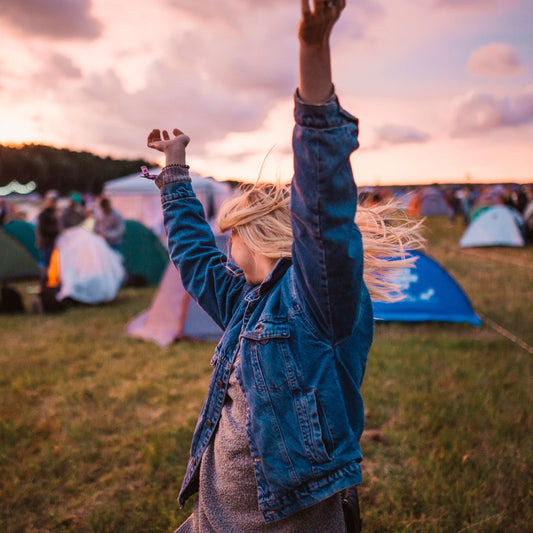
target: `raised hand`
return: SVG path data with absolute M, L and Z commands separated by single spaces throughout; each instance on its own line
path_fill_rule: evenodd
M 314 10 L 310 6 L 310 0 L 301 0 L 301 6 L 302 16 L 298 31 L 298 36 L 302 45 L 308 45 L 310 46 L 327 44 L 333 27 L 335 23 L 339 18 L 342 11 L 346 5 L 346 0 L 313 0 Z
M 147 141 L 147 146 L 153 149 L 163 152 L 166 158 L 166 164 L 179 164 L 184 165 L 186 157 L 185 153 L 185 149 L 191 139 L 176 127 L 173 131 L 173 137 L 171 138 L 167 130 L 153 129 L 148 136 Z
M 300 64 L 299 93 L 304 102 L 311 104 L 320 104 L 328 100 L 334 91 L 331 77 L 331 65 L 329 39 L 332 29 L 339 17 L 346 4 L 346 0 L 313 0 L 314 9 L 310 8 L 310 0 L 301 0 L 301 8 L 302 16 L 298 30 L 298 36 L 300 43 Z

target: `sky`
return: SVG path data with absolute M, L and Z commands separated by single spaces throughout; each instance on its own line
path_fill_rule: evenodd
M 291 148 L 293 96 L 297 83 L 297 27 L 300 14 L 300 0 L 14 0 L 0 0 L 0 143 L 43 143 L 119 158 L 143 158 L 162 164 L 162 157 L 145 146 L 149 130 L 180 128 L 191 137 L 187 159 L 193 171 L 220 179 L 290 179 L 292 172 Z M 349 0 L 331 39 L 333 78 L 341 105 L 360 119 L 360 147 L 351 158 L 357 184 L 370 185 L 461 182 L 533 182 L 533 0 Z

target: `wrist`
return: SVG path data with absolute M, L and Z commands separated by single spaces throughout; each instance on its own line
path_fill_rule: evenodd
M 166 165 L 186 165 L 186 144 L 179 142 L 175 142 L 165 148 L 165 157 Z
M 186 158 L 184 152 L 183 154 L 177 153 L 166 153 L 165 156 L 165 162 L 166 166 L 173 165 L 186 165 Z

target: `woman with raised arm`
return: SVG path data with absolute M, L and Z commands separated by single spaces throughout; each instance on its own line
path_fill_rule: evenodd
M 213 374 L 193 438 L 189 463 L 179 498 L 180 505 L 198 491 L 193 513 L 178 532 L 301 532 L 312 533 L 356 531 L 359 526 L 347 510 L 345 491 L 362 482 L 360 439 L 365 421 L 360 389 L 373 333 L 373 317 L 370 295 L 363 277 L 363 244 L 368 245 L 369 260 L 365 275 L 372 292 L 383 300 L 395 292 L 388 273 L 409 263 L 403 246 L 417 240 L 416 230 L 384 223 L 379 213 L 361 217 L 362 231 L 356 223 L 357 192 L 350 164 L 350 155 L 357 147 L 358 121 L 340 107 L 331 82 L 329 36 L 345 5 L 345 0 L 317 1 L 301 0 L 302 15 L 298 33 L 300 44 L 300 80 L 295 97 L 294 174 L 291 186 L 260 185 L 245 188 L 221 208 L 218 222 L 222 231 L 231 230 L 231 257 L 219 251 L 191 185 L 184 151 L 190 139 L 176 128 L 171 138 L 167 131 L 152 130 L 147 145 L 165 153 L 166 165 L 155 181 L 160 188 L 171 258 L 179 270 L 186 289 L 225 331 L 212 360 Z

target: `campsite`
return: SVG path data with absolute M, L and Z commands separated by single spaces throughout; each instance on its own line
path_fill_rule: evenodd
M 114 301 L 96 306 L 74 306 L 59 314 L 0 315 L 1 328 L 0 435 L 1 525 L 8 532 L 78 531 L 83 532 L 170 532 L 189 515 L 191 503 L 181 511 L 175 501 L 186 466 L 191 436 L 204 399 L 211 368 L 209 363 L 216 343 L 183 339 L 164 348 L 126 335 L 126 324 L 150 306 L 158 287 L 122 287 Z M 521 532 L 530 530 L 533 519 L 530 488 L 532 457 L 531 373 L 533 355 L 516 342 L 532 345 L 531 306 L 533 299 L 533 247 L 501 247 L 461 248 L 458 242 L 465 229 L 459 224 L 450 226 L 445 216 L 427 218 L 427 254 L 446 269 L 465 292 L 483 324 L 477 326 L 462 322 L 377 323 L 363 390 L 366 406 L 366 430 L 362 438 L 364 483 L 360 491 L 363 518 L 367 532 Z M 23 294 L 26 308 L 30 308 L 35 281 L 15 282 Z

